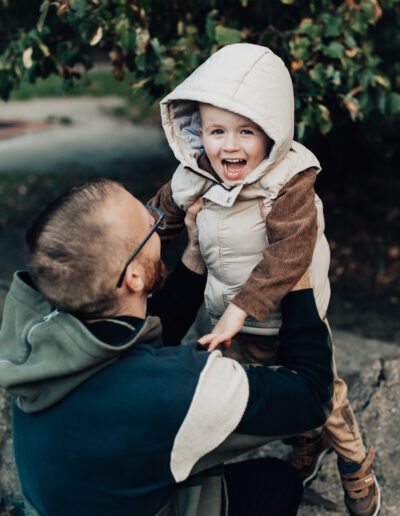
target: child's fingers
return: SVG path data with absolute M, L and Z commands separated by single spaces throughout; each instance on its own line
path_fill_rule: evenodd
M 229 347 L 231 344 L 231 339 L 229 335 L 225 334 L 210 334 L 204 337 L 209 337 L 205 340 L 207 340 L 208 350 L 210 352 L 214 351 L 219 345 L 223 345 L 225 347 Z
M 215 334 L 211 333 L 205 335 L 198 340 L 199 343 L 204 346 L 208 346 L 211 342 L 215 336 Z
M 196 199 L 192 206 L 193 210 L 196 214 L 202 209 L 203 205 L 203 197 L 201 196 Z
M 219 334 L 211 333 L 203 336 L 198 342 L 202 345 L 208 347 L 208 351 L 210 352 L 214 351 L 221 343 L 225 347 L 229 347 L 232 341 L 231 337 L 227 334 Z
M 202 197 L 198 197 L 195 202 L 188 208 L 187 213 L 194 217 L 201 211 L 202 207 Z
M 266 199 L 264 198 L 260 198 L 259 201 L 259 207 L 261 215 L 263 219 L 267 219 L 266 218 L 268 214 L 266 203 Z

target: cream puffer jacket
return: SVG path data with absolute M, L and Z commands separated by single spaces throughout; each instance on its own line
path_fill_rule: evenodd
M 206 307 L 214 323 L 223 313 L 228 304 L 247 280 L 254 268 L 263 258 L 262 254 L 268 244 L 265 222 L 260 213 L 258 199 L 263 197 L 269 212 L 282 187 L 297 174 L 311 167 L 320 172 L 319 162 L 309 150 L 293 140 L 294 124 L 294 101 L 292 83 L 288 72 L 282 60 L 266 47 L 243 43 L 226 46 L 214 54 L 161 102 L 162 123 L 169 143 L 176 157 L 181 163 L 172 178 L 172 191 L 174 200 L 178 206 L 184 210 L 202 194 L 204 201 L 203 209 L 197 217 L 201 250 L 208 269 L 208 278 L 205 296 Z M 198 166 L 197 159 L 203 151 L 199 130 L 200 125 L 198 102 L 207 103 L 239 114 L 250 119 L 260 126 L 274 142 L 270 154 L 241 182 L 231 185 L 218 184 L 212 176 Z M 318 217 L 318 236 L 310 268 L 312 285 L 321 318 L 325 317 L 330 297 L 328 274 L 330 255 L 328 244 L 324 234 L 324 222 L 322 204 L 317 195 L 315 199 Z M 280 326 L 280 311 L 279 307 L 266 321 L 257 321 L 249 317 L 242 331 L 246 333 L 263 334 L 276 334 Z

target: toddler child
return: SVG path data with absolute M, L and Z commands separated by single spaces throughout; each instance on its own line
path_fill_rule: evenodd
M 205 292 L 205 305 L 214 327 L 212 333 L 199 340 L 211 350 L 221 343 L 232 348 L 226 352 L 245 363 L 273 364 L 275 360 L 280 322 L 279 304 L 308 268 L 320 317 L 327 322 L 326 317 L 330 294 L 328 275 L 330 252 L 325 236 L 322 204 L 314 190 L 314 183 L 320 168 L 318 160 L 308 149 L 293 140 L 294 126 L 294 100 L 292 83 L 288 71 L 280 58 L 266 47 L 242 43 L 226 46 L 214 54 L 161 102 L 162 122 L 169 144 L 180 163 L 170 182 L 163 186 L 151 203 L 166 211 L 167 228 L 163 231 L 164 239 L 173 238 L 184 226 L 185 211 L 197 198 L 202 197 L 203 207 L 197 217 L 200 249 L 207 267 L 207 284 Z M 378 515 L 380 508 L 380 492 L 372 468 L 373 448 L 366 454 L 359 430 L 347 397 L 347 385 L 337 376 L 335 366 L 333 411 L 325 427 L 291 440 L 294 448 L 293 463 L 307 485 L 316 475 L 330 443 L 336 449 L 347 509 L 353 515 Z

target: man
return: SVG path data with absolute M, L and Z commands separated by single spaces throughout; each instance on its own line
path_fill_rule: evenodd
M 17 272 L 6 301 L 0 339 L 0 384 L 16 396 L 13 413 L 14 449 L 22 490 L 32 513 L 51 516 L 76 515 L 186 515 L 295 514 L 301 493 L 289 469 L 278 463 L 271 463 L 256 461 L 226 467 L 224 476 L 222 462 L 229 456 L 284 435 L 296 434 L 325 423 L 331 381 L 331 355 L 325 326 L 319 319 L 312 292 L 305 278 L 284 301 L 279 364 L 277 368 L 252 367 L 247 370 L 218 351 L 210 353 L 193 345 L 177 346 L 193 319 L 202 300 L 205 283 L 194 224 L 196 206 L 188 214 L 189 242 L 182 259 L 161 290 L 148 301 L 148 294 L 159 287 L 164 275 L 157 229 L 162 228 L 163 213 L 147 209 L 116 182 L 100 179 L 78 187 L 51 204 L 35 220 L 27 234 L 27 272 Z M 225 496 L 224 478 L 227 484 L 228 503 Z

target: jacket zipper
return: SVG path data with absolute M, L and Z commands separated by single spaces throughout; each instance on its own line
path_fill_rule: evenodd
M 61 312 L 57 309 L 55 309 L 47 315 L 43 317 L 40 321 L 34 324 L 30 329 L 27 335 L 27 340 L 30 345 L 32 345 L 31 339 L 33 333 L 35 329 L 43 324 L 44 324 L 59 314 Z

